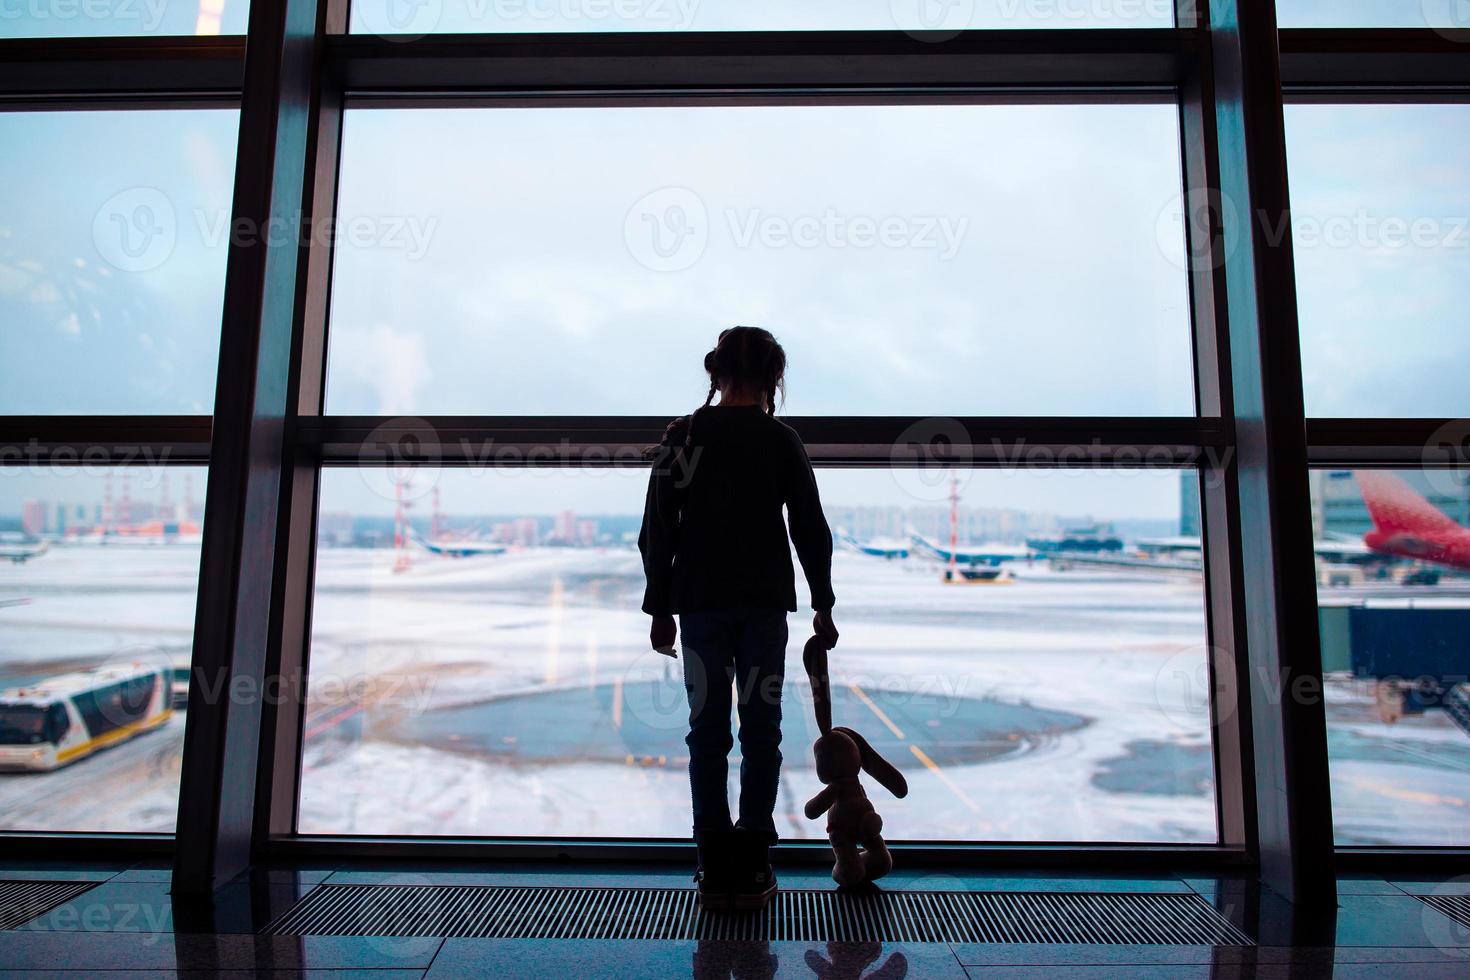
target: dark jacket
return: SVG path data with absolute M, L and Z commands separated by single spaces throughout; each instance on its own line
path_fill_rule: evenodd
M 755 406 L 711 406 L 671 424 L 654 456 L 639 544 L 647 581 L 643 610 L 653 615 L 747 607 L 797 610 L 794 575 L 782 506 L 789 516 L 790 537 L 805 572 L 815 609 L 830 609 L 834 603 L 831 581 L 832 535 L 821 508 L 816 482 L 806 450 L 795 431 Z M 685 448 L 691 418 L 695 418 L 692 438 Z

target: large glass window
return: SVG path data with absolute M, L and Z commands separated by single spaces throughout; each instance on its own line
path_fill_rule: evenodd
M 1470 309 L 1470 105 L 1400 105 L 1344 106 L 1296 105 L 1287 108 L 1293 218 L 1307 412 L 1310 417 L 1460 417 L 1470 412 L 1463 379 L 1470 362 L 1470 337 L 1465 310 Z
M 739 323 L 762 325 L 780 336 L 803 383 L 792 388 L 786 410 L 795 415 L 1190 415 L 1194 412 L 1187 268 L 1181 214 L 1177 113 L 1171 105 L 1098 106 L 763 107 L 366 110 L 350 112 L 345 124 L 326 408 L 343 414 L 678 414 L 704 400 L 699 358 L 722 328 Z
M 244 34 L 247 27 L 249 0 L 5 0 L 0 5 L 0 38 L 47 38 L 109 36 L 154 36 Z
M 186 695 L 199 568 L 205 473 L 203 468 L 140 466 L 87 469 L 57 465 L 40 471 L 26 466 L 0 467 L 0 831 L 173 832 L 176 817 Z
M 1337 841 L 1344 845 L 1468 845 L 1470 830 L 1464 815 L 1470 804 L 1470 522 L 1470 471 L 1322 470 L 1311 473 L 1333 806 Z
M 227 110 L 182 111 L 12 112 L 0 114 L 0 184 L 6 189 L 0 223 L 0 414 L 211 414 L 216 377 L 238 114 Z
M 826 514 L 838 537 L 833 576 L 842 641 L 831 657 L 837 719 L 860 730 L 909 777 L 910 797 L 880 800 L 890 838 L 918 840 L 1213 842 L 1217 839 L 1195 472 L 982 471 L 938 472 L 818 470 Z M 679 662 L 649 651 L 637 535 L 647 473 L 641 469 L 470 470 L 342 468 L 323 472 L 299 831 L 309 834 L 688 838 L 686 699 Z M 788 839 L 819 839 L 824 825 L 803 819 L 800 806 L 818 789 L 809 754 L 815 728 L 799 658 L 810 616 L 791 615 L 778 826 Z M 957 583 L 945 583 L 952 489 L 959 494 Z
M 594 33 L 680 31 L 739 31 L 902 30 L 926 39 L 944 40 L 963 30 L 1021 28 L 1172 28 L 1175 0 L 851 0 L 522 0 L 446 0 L 414 4 L 394 0 L 352 0 L 351 30 L 376 34 L 479 33 Z
M 1286 28 L 1426 28 L 1470 29 L 1470 12 L 1461 0 L 1276 0 L 1279 26 Z

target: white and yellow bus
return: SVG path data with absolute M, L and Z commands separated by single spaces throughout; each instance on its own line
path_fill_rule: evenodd
M 55 769 L 165 724 L 173 715 L 172 671 L 164 665 L 136 663 L 56 676 L 37 683 L 0 692 L 0 770 L 45 771 Z

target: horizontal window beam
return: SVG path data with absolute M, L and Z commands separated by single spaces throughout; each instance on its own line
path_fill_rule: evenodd
M 165 38 L 21 39 L 0 40 L 0 103 L 7 108 L 60 108 L 96 103 L 101 107 L 188 107 L 239 104 L 243 84 L 245 41 L 239 37 Z
M 1470 467 L 1470 419 L 1311 419 L 1307 424 L 1310 462 L 1315 465 Z
M 801 435 L 814 462 L 853 465 L 922 465 L 926 463 L 999 466 L 1076 466 L 1153 467 L 1203 465 L 1229 445 L 1224 424 L 1214 420 L 1163 418 L 844 418 L 784 418 Z M 300 420 L 298 434 L 302 446 L 313 447 L 323 462 L 380 464 L 419 462 L 492 466 L 582 465 L 637 465 L 644 451 L 658 444 L 669 421 L 667 417 L 615 417 L 379 418 L 327 417 Z
M 1282 86 L 1289 101 L 1416 101 L 1470 98 L 1470 32 L 1444 32 L 1428 29 L 1294 29 L 1280 32 Z
M 334 36 L 327 45 L 334 72 L 356 104 L 399 102 L 419 104 L 498 99 L 743 100 L 791 98 L 818 100 L 919 97 L 935 100 L 1071 101 L 1169 98 L 1191 66 L 1206 34 L 1198 29 L 973 30 L 940 42 L 900 32 L 748 32 L 572 35 L 431 35 L 414 40 L 368 35 Z M 118 38 L 0 39 L 0 103 L 9 108 L 206 106 L 237 103 L 241 94 L 245 48 L 244 37 Z M 1407 101 L 1470 98 L 1470 43 L 1435 30 L 1295 29 L 1281 32 L 1283 85 L 1292 100 Z
M 715 95 L 726 89 L 748 93 L 762 91 L 951 89 L 1062 92 L 1172 90 L 1199 39 L 1193 30 L 1010 30 L 968 32 L 938 43 L 901 32 L 778 32 L 616 35 L 432 35 L 412 42 L 359 34 L 333 38 L 327 49 L 350 98 L 450 98 L 500 93 L 579 94 L 630 90 Z
M 212 422 L 210 416 L 0 416 L 0 465 L 113 465 L 202 463 L 209 459 Z

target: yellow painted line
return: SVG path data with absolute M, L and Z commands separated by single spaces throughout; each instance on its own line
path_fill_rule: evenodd
M 957 784 L 929 757 L 918 746 L 910 744 L 910 751 L 929 769 L 972 811 L 979 812 L 979 808 Z
M 883 711 L 859 688 L 857 683 L 849 684 L 850 689 L 879 719 L 897 738 L 904 739 L 905 735 Z
M 124 740 L 134 735 L 162 724 L 172 717 L 174 711 L 170 708 L 151 718 L 126 725 L 66 750 L 57 753 L 56 760 L 58 764 L 112 745 Z
M 1428 806 L 1440 806 L 1467 807 L 1467 801 L 1461 798 L 1399 788 L 1375 779 L 1365 778 L 1355 778 L 1350 781 L 1359 788 L 1366 789 L 1388 798 Z
M 622 712 L 622 704 L 623 686 L 621 677 L 614 678 L 613 689 L 612 721 L 615 728 L 621 728 Z

